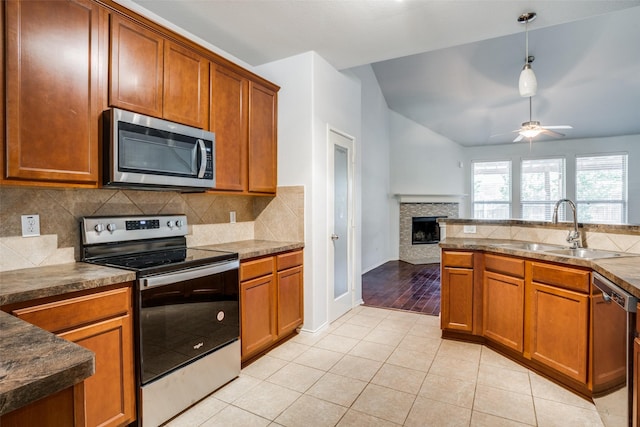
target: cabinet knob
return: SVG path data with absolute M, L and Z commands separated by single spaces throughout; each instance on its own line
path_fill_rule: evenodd
M 333 240 L 334 241 L 339 239 L 339 236 L 338 235 L 334 233 L 334 234 L 331 235 L 331 240 Z

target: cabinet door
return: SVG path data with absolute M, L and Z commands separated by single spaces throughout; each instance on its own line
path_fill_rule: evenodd
M 249 126 L 248 155 L 249 173 L 248 188 L 249 192 L 266 193 L 275 194 L 277 185 L 277 98 L 276 93 L 251 81 L 249 87 Z
M 524 280 L 496 273 L 485 271 L 483 281 L 483 335 L 489 339 L 520 352 L 523 352 L 524 308 Z
M 248 80 L 237 74 L 219 65 L 212 64 L 211 71 L 211 94 L 210 117 L 211 131 L 215 133 L 216 139 L 216 190 L 247 191 L 247 149 L 248 125 L 247 116 Z
M 242 359 L 244 360 L 272 344 L 277 338 L 277 333 L 275 303 L 275 286 L 274 275 L 270 274 L 259 278 L 241 283 L 241 339 Z
M 542 363 L 567 376 L 583 383 L 587 383 L 588 338 L 589 328 L 588 318 L 589 308 L 589 295 L 532 282 L 528 291 L 527 297 L 530 301 L 530 311 L 529 351 L 531 359 Z
M 442 291 L 441 306 L 441 321 L 443 329 L 447 329 L 468 332 L 472 332 L 473 326 L 473 270 L 458 268 L 444 267 L 442 270 L 441 293 Z
M 104 78 L 106 73 L 100 69 L 102 55 L 106 55 L 107 13 L 94 3 L 86 0 L 68 1 L 6 1 L 6 8 L 6 146 L 6 168 L 4 178 L 39 181 L 98 183 L 98 120 L 103 100 L 100 91 L 100 78 Z
M 111 18 L 111 48 L 110 71 L 109 105 L 156 117 L 162 117 L 163 95 L 163 80 L 164 40 L 162 36 L 133 22 L 126 18 L 114 13 Z
M 125 425 L 135 420 L 134 362 L 133 358 L 131 317 L 127 315 L 107 320 L 58 335 L 63 338 L 76 343 L 94 352 L 95 356 L 95 374 L 84 381 L 84 391 L 87 397 L 85 404 L 87 426 L 116 426 Z M 117 396 L 120 398 L 104 398 Z
M 303 267 L 299 266 L 277 272 L 278 279 L 277 284 L 277 314 L 278 336 L 281 337 L 294 331 L 303 321 Z
M 11 310 L 12 314 L 28 322 L 76 343 L 95 353 L 95 374 L 84 381 L 84 391 L 87 426 L 106 426 L 125 425 L 135 420 L 135 388 L 132 323 L 131 318 L 131 285 L 114 289 Z
M 4 427 L 27 427 L 31 426 L 46 427 L 54 427 L 87 426 L 84 416 L 84 405 L 82 399 L 78 399 L 78 395 L 83 395 L 83 382 L 80 383 L 32 403 L 0 416 L 0 425 Z
M 638 426 L 640 422 L 640 339 L 636 338 L 634 341 L 633 350 L 633 373 L 634 371 L 632 382 L 633 380 L 633 388 L 632 413 L 633 419 L 632 426 Z
M 164 55 L 163 113 L 163 117 L 168 120 L 205 129 L 209 128 L 208 106 L 209 84 L 209 61 L 195 52 L 174 43 L 166 41 Z

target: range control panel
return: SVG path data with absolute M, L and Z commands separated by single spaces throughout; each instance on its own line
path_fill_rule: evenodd
M 158 215 L 154 216 L 123 216 L 101 217 L 86 217 L 82 218 L 81 225 L 83 244 L 87 245 L 159 238 L 167 237 L 184 236 L 188 233 L 187 220 L 186 215 Z
M 153 220 L 129 220 L 125 222 L 126 226 L 126 230 L 137 230 L 156 229 L 160 229 L 160 222 L 157 218 Z

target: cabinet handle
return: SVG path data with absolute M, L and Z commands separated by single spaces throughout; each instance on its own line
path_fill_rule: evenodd
M 334 234 L 331 235 L 331 240 L 334 241 L 339 239 L 339 236 L 334 233 Z

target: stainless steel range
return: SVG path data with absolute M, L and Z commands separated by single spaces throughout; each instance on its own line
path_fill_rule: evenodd
M 81 223 L 83 261 L 135 271 L 137 275 L 134 305 L 134 316 L 136 328 L 136 367 L 139 390 L 138 401 L 138 423 L 144 426 L 158 426 L 240 374 L 238 253 L 186 248 L 187 220 L 185 215 L 158 215 L 149 216 L 84 217 Z

